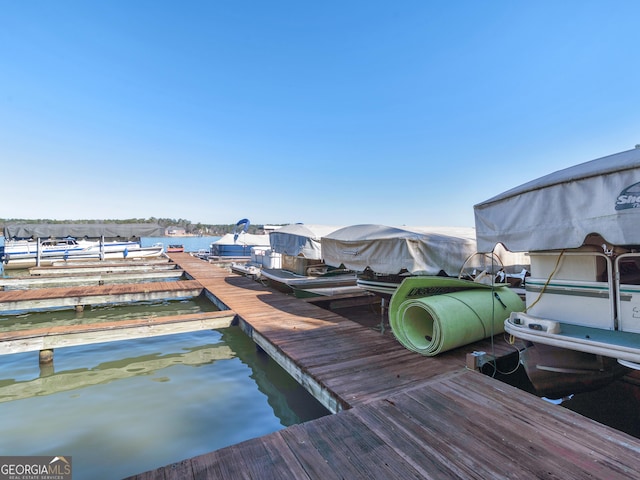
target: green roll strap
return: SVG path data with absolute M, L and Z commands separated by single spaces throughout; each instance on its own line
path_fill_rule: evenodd
M 392 331 L 400 343 L 408 349 L 427 356 L 432 356 L 486 338 L 504 331 L 504 322 L 512 311 L 523 311 L 524 303 L 516 293 L 506 286 L 493 287 L 462 280 L 438 277 L 416 277 L 406 279 L 397 290 L 391 300 L 389 311 L 389 319 Z

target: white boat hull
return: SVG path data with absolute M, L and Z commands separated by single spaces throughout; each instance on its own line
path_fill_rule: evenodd
M 141 247 L 137 242 L 118 242 L 106 243 L 81 241 L 67 249 L 41 248 L 39 262 L 40 266 L 48 266 L 61 261 L 116 260 L 158 257 L 163 254 L 163 245 L 157 245 L 150 247 Z M 38 265 L 38 255 L 37 246 L 34 250 L 33 245 L 29 245 L 28 251 L 6 248 L 2 266 L 6 270 L 29 268 Z

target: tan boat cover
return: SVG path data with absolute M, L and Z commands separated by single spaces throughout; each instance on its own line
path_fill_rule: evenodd
M 476 252 L 475 229 L 465 227 L 397 227 L 369 224 L 364 224 L 342 228 L 322 238 L 321 243 L 323 260 L 329 265 L 338 267 L 342 264 L 349 269 L 360 272 L 364 271 L 367 267 L 380 274 L 398 274 L 404 269 L 415 275 L 436 275 L 442 271 L 451 276 L 457 275 L 467 259 Z
M 8 224 L 4 226 L 4 235 L 5 239 L 17 238 L 63 238 L 70 237 L 81 238 L 85 237 L 92 238 L 101 238 L 99 237 L 112 238 L 157 237 L 164 236 L 164 228 L 158 224 L 148 223 L 126 223 L 122 224 L 110 223 L 96 223 L 80 224 L 76 223 L 60 224 L 41 223 L 39 224 Z
M 538 251 L 580 247 L 588 234 L 598 233 L 611 245 L 640 245 L 640 148 L 631 150 L 601 158 L 552 173 L 510 190 L 474 206 L 475 222 L 479 252 L 491 252 L 496 244 L 501 243 L 511 252 Z
M 340 226 L 335 226 L 308 224 L 289 224 L 269 233 L 270 241 L 270 245 L 273 252 L 293 256 L 301 256 L 308 259 L 318 260 L 322 259 L 321 248 L 321 238 L 341 228 Z

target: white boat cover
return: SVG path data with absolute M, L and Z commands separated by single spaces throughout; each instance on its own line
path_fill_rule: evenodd
M 49 223 L 29 224 L 8 224 L 4 226 L 3 232 L 5 239 L 18 238 L 60 238 L 73 237 L 80 238 L 84 237 L 95 238 L 105 237 L 106 238 L 112 238 L 155 237 L 164 236 L 164 228 L 158 224 L 148 223 L 125 223 L 121 224 L 109 223 L 90 223 L 86 224 L 68 223 L 53 224 Z
M 379 274 L 399 274 L 403 268 L 413 275 L 436 275 L 442 270 L 448 275 L 457 275 L 467 259 L 476 252 L 475 229 L 465 227 L 395 227 L 371 224 L 364 224 L 342 228 L 321 239 L 323 258 L 326 264 L 337 267 L 342 264 L 348 269 L 361 272 L 368 268 Z
M 289 224 L 269 233 L 270 242 L 271 248 L 274 252 L 291 256 L 301 256 L 308 259 L 318 260 L 322 259 L 321 248 L 321 238 L 343 227 L 338 226 L 316 225 L 311 224 Z
M 269 247 L 269 234 L 260 235 L 250 234 L 242 232 L 236 236 L 231 233 L 226 234 L 216 241 L 211 244 L 214 245 L 236 245 L 259 246 Z
M 524 184 L 474 206 L 476 231 L 479 252 L 489 252 L 500 242 L 511 252 L 537 251 L 580 247 L 588 234 L 598 233 L 611 245 L 629 245 L 640 244 L 640 147 L 564 169 Z

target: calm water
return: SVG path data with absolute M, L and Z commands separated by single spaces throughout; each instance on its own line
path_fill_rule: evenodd
M 142 247 L 146 247 L 154 245 L 156 243 L 162 243 L 165 247 L 171 244 L 180 244 L 184 246 L 186 252 L 196 252 L 201 249 L 209 250 L 210 244 L 221 238 L 220 236 L 210 237 L 199 237 L 193 236 L 191 237 L 142 237 L 140 242 Z
M 215 331 L 207 331 L 145 339 L 56 349 L 53 368 L 40 371 L 37 352 L 0 356 L 0 421 L 2 425 L 0 440 L 0 455 L 72 455 L 75 479 L 118 479 L 279 430 L 287 426 L 322 416 L 329 413 L 264 353 L 259 353 L 252 341 L 236 327 Z M 203 311 L 213 308 L 209 302 L 197 300 L 111 308 L 87 309 L 77 321 L 104 321 L 115 318 L 138 317 L 142 311 L 147 315 L 165 315 Z M 73 322 L 75 312 L 54 312 L 0 318 L 2 324 L 22 322 L 32 325 Z

